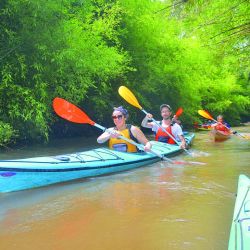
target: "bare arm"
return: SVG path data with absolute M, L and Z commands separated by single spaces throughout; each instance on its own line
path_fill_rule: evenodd
M 187 147 L 185 139 L 186 138 L 182 135 L 178 135 L 179 138 L 181 142 L 180 147 L 183 149 Z
M 152 128 L 153 126 L 153 122 L 149 122 L 150 118 L 151 120 L 153 116 L 151 114 L 147 114 L 143 120 L 142 121 L 141 126 L 147 128 Z
M 149 151 L 149 148 L 150 150 L 152 146 L 151 144 L 144 134 L 138 127 L 134 126 L 132 126 L 131 129 L 131 131 L 133 135 L 139 142 L 145 146 L 145 151 Z
M 111 138 L 117 138 L 119 135 L 120 134 L 113 129 L 115 128 L 110 128 L 108 129 L 102 134 L 97 138 L 97 142 L 99 143 L 103 143 L 107 141 Z
M 218 125 L 218 123 L 215 123 L 211 124 L 211 127 L 214 128 Z
M 180 147 L 181 148 L 183 149 L 187 147 L 185 137 L 183 136 L 183 132 L 181 127 L 176 122 L 172 127 L 172 131 L 174 138 L 178 141 L 179 139 L 180 143 L 178 143 Z

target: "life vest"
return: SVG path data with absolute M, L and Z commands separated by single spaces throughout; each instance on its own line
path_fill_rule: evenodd
M 159 127 L 156 133 L 155 138 L 156 141 L 172 144 L 175 144 L 175 142 L 167 133 L 163 131 L 161 127 Z M 165 128 L 166 131 L 173 137 L 175 136 L 172 134 L 172 130 L 170 125 L 169 127 Z
M 219 124 L 215 126 L 216 130 L 222 131 L 224 132 L 228 132 L 231 130 L 229 128 L 225 127 L 227 125 L 223 124 L 225 125 Z
M 118 138 L 110 138 L 109 141 L 109 148 L 117 151 L 126 152 L 138 152 L 138 150 L 136 146 L 122 139 Z M 126 129 L 119 131 L 120 134 L 129 139 L 131 139 L 135 141 L 135 142 L 139 142 L 138 141 L 133 135 L 131 131 L 131 126 L 130 124 L 126 124 Z

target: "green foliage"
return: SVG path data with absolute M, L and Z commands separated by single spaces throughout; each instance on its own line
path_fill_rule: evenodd
M 14 143 L 15 138 L 17 137 L 17 133 L 16 132 L 12 127 L 11 125 L 6 123 L 0 122 L 0 145 L 1 147 L 5 147 L 10 143 Z
M 198 119 L 197 109 L 204 108 L 216 113 L 229 113 L 233 109 L 237 110 L 230 115 L 230 121 L 239 121 L 242 114 L 246 113 L 250 105 L 249 93 L 238 81 L 240 72 L 247 69 L 244 63 L 247 46 L 241 46 L 241 57 L 236 50 L 231 51 L 247 37 L 243 33 L 222 46 L 219 39 L 210 43 L 210 39 L 217 33 L 223 34 L 226 22 L 230 22 L 230 27 L 232 28 L 242 22 L 246 23 L 247 8 L 243 9 L 239 2 L 221 1 L 162 1 L 137 1 L 133 2 L 128 0 L 121 3 L 128 8 L 127 12 L 134 14 L 133 10 L 139 10 L 134 18 L 126 18 L 127 35 L 124 39 L 124 45 L 133 57 L 133 67 L 137 69 L 134 74 L 129 74 L 130 86 L 139 92 L 140 99 L 146 107 L 152 107 L 153 112 L 157 114 L 159 105 L 163 103 L 169 103 L 175 109 L 182 105 L 186 111 L 182 117 L 185 123 L 191 125 L 194 119 Z M 227 14 L 221 20 L 221 12 Z M 220 15 L 219 21 L 213 16 Z M 217 24 L 212 26 L 214 19 Z M 241 3 L 246 6 L 246 0 Z M 244 84 L 249 86 L 244 78 Z M 237 18 L 242 15 L 242 19 Z
M 190 125 L 199 118 L 197 112 L 199 108 L 208 109 L 214 116 L 222 112 L 229 122 L 239 123 L 242 118 L 249 119 L 250 96 L 249 73 L 249 8 L 247 1 L 227 0 L 219 1 L 213 0 L 209 1 L 197 0 L 189 1 L 161 0 L 65 0 L 61 1 L 23 0 L 2 0 L 0 5 L 0 120 L 5 124 L 10 124 L 7 129 L 10 133 L 5 142 L 17 136 L 17 140 L 39 141 L 38 140 L 48 141 L 50 135 L 57 134 L 56 125 L 61 120 L 62 131 L 69 134 L 69 129 L 63 120 L 57 117 L 51 108 L 53 97 L 60 96 L 81 107 L 95 120 L 106 125 L 112 125 L 110 117 L 112 107 L 123 104 L 131 111 L 131 123 L 140 124 L 142 114 L 123 101 L 116 91 L 120 85 L 126 85 L 135 93 L 143 107 L 157 116 L 160 104 L 169 103 L 175 111 L 180 105 L 185 109 L 181 119 L 185 125 Z
M 0 25 L 1 34 L 0 65 L 1 69 L 0 74 L 0 101 L 1 109 L 0 118 L 12 124 L 15 129 L 19 131 L 20 139 L 37 140 L 48 140 L 50 126 L 54 123 L 55 117 L 51 107 L 52 99 L 56 96 L 63 97 L 76 104 L 93 98 L 98 101 L 102 93 L 110 92 L 110 81 L 122 77 L 130 68 L 128 54 L 119 47 L 119 25 L 122 13 L 118 5 L 110 1 L 86 1 L 82 2 L 70 1 L 41 1 L 13 0 L 2 3 L 0 17 L 3 21 Z M 91 93 L 97 94 L 94 98 Z

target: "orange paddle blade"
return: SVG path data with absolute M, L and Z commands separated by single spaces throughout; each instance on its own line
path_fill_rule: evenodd
M 179 108 L 178 109 L 175 114 L 176 117 L 178 117 L 183 113 L 183 109 L 181 107 Z
M 53 107 L 57 115 L 69 121 L 76 123 L 86 123 L 92 125 L 96 124 L 87 116 L 85 112 L 84 112 L 79 108 L 73 104 L 67 101 L 62 98 L 56 97 L 53 101 Z
M 205 118 L 210 120 L 214 120 L 214 119 L 207 111 L 203 110 L 198 110 L 198 113 Z

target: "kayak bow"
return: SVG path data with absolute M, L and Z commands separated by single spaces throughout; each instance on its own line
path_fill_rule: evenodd
M 222 131 L 214 129 L 212 130 L 211 131 L 211 135 L 214 141 L 224 141 L 230 138 L 231 137 L 231 133 L 230 132 Z
M 250 249 L 250 180 L 247 176 L 243 175 L 239 176 L 237 196 L 235 204 L 233 217 L 230 234 L 228 248 L 228 250 L 246 250 Z

